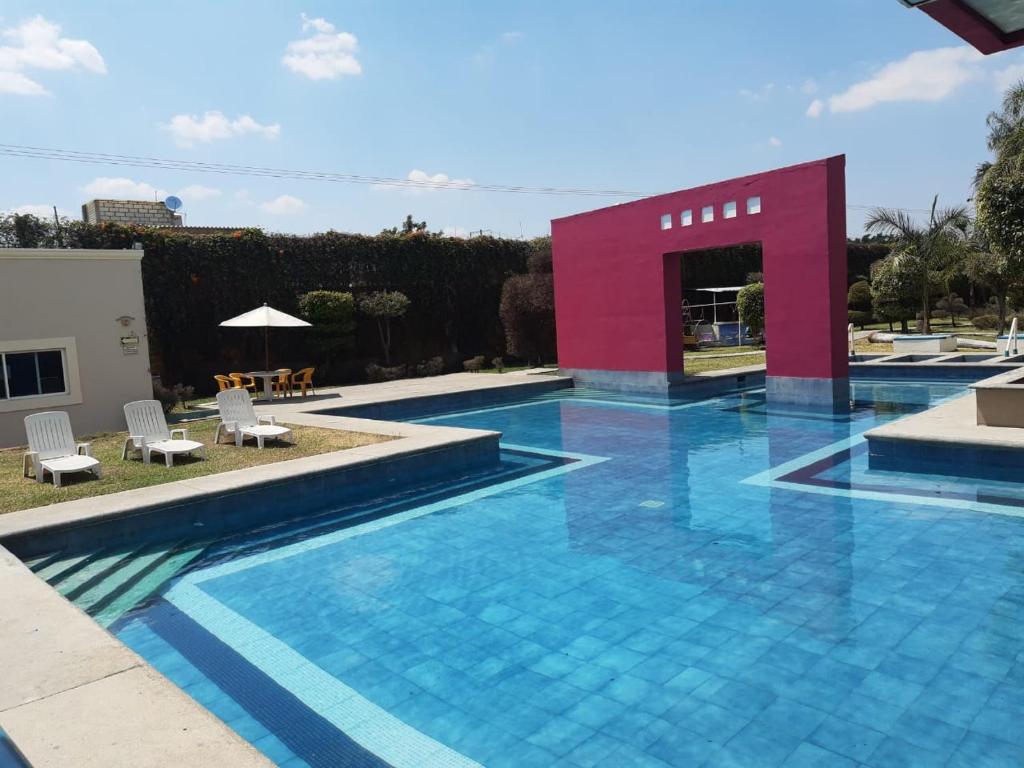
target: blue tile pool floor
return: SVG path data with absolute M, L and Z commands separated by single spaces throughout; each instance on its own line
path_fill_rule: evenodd
M 755 390 L 693 403 L 565 391 L 510 405 L 424 419 L 436 423 L 501 430 L 509 450 L 505 474 L 392 508 L 345 524 L 282 528 L 148 555 L 163 563 L 178 557 L 171 572 L 117 556 L 40 560 L 36 570 L 65 571 L 80 602 L 125 569 L 164 574 L 149 595 L 137 579 L 116 591 L 117 612 L 104 614 L 118 636 L 280 765 L 295 766 L 795 766 L 1024 766 L 1024 493 L 1019 485 L 870 471 L 863 450 L 863 430 L 963 391 L 958 384 L 854 383 L 856 409 L 847 417 L 774 408 Z

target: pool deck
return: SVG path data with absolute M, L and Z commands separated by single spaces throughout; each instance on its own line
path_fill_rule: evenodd
M 270 766 L 259 752 L 34 574 L 0 544 L 0 670 L 4 670 L 0 694 L 0 728 L 31 765 L 99 768 L 191 765 Z M 571 386 L 571 382 L 548 371 L 544 377 L 519 372 L 503 374 L 465 374 L 329 389 L 317 397 L 283 399 L 258 407 L 259 412 L 275 414 L 281 422 L 392 435 L 401 439 L 341 451 L 0 515 L 0 541 L 137 513 L 141 509 L 160 507 L 284 480 L 433 451 L 460 450 L 470 446 L 496 452 L 499 433 L 459 428 L 392 422 L 314 413 L 327 408 L 373 405 L 392 401 L 511 388 L 528 395 L 542 377 L 554 386 Z
M 871 469 L 963 476 L 994 480 L 1018 476 L 1024 455 L 1024 428 L 987 426 L 977 424 L 976 394 L 972 392 L 917 414 L 908 416 L 865 432 L 869 447 L 868 460 Z

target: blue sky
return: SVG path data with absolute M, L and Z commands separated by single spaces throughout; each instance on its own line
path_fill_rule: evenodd
M 0 143 L 198 161 L 447 182 L 452 189 L 415 189 L 0 158 L 0 211 L 55 205 L 75 218 L 88 198 L 180 194 L 191 225 L 245 225 L 298 233 L 330 229 L 372 233 L 401 222 L 407 212 L 453 234 L 484 230 L 511 236 L 545 234 L 551 218 L 616 202 L 621 198 L 492 193 L 462 189 L 468 182 L 536 187 L 549 186 L 656 193 L 846 152 L 850 233 L 859 235 L 865 205 L 925 209 L 935 193 L 947 205 L 966 201 L 973 167 L 986 157 L 984 116 L 999 102 L 1001 86 L 1024 75 L 1024 54 L 1015 51 L 983 58 L 929 18 L 892 0 L 754 0 L 665 2 L 531 1 L 524 2 L 355 0 L 351 2 L 3 2 L 0 17 Z

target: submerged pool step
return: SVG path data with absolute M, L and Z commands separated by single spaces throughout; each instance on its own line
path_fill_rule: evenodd
M 61 552 L 56 556 L 48 558 L 31 568 L 38 577 L 56 587 L 57 583 L 68 577 L 76 571 L 85 566 L 95 553 L 66 556 Z
M 89 558 L 69 575 L 61 574 L 56 578 L 49 581 L 62 595 L 73 602 L 77 602 L 80 597 L 117 570 L 123 563 L 129 561 L 133 557 L 133 553 L 121 550 L 114 552 L 107 550 L 92 558 Z
M 133 554 L 122 563 L 118 562 L 116 566 L 89 583 L 88 588 L 81 589 L 74 598 L 75 605 L 90 613 L 94 605 L 107 603 L 109 595 L 120 589 L 121 585 L 130 583 L 134 577 L 143 575 L 168 555 L 167 547 L 154 550 L 142 551 Z
M 208 542 L 193 542 L 180 548 L 167 551 L 159 558 L 151 562 L 147 568 L 135 571 L 132 577 L 120 580 L 118 585 L 107 591 L 104 598 L 93 603 L 88 612 L 101 626 L 108 627 L 127 612 L 147 599 L 203 552 Z

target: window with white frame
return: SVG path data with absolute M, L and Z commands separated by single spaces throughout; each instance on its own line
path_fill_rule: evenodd
M 0 353 L 0 400 L 8 400 L 49 395 L 65 395 L 69 393 L 66 375 L 65 353 L 63 349 L 13 351 Z
M 709 223 L 714 221 L 714 206 L 706 206 L 702 207 L 701 220 L 702 223 Z
M 761 211 L 761 200 L 760 196 L 748 197 L 747 201 L 746 210 L 748 215 L 759 214 Z
M 737 205 L 735 201 L 726 202 L 723 206 L 723 218 L 726 219 L 735 218 L 737 215 Z
M 691 226 L 693 222 L 693 213 L 692 209 L 688 209 L 681 212 L 680 217 L 680 223 L 682 227 Z
M 661 223 L 661 230 L 669 230 L 672 226 L 672 218 L 671 214 L 663 214 L 660 219 Z

